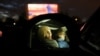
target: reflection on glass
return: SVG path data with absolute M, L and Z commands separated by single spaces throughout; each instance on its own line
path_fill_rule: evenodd
M 69 44 L 70 41 L 67 35 L 67 31 L 68 31 L 67 27 L 60 23 L 50 19 L 44 19 L 46 20 L 42 20 L 35 24 L 36 26 L 37 27 L 33 27 L 31 31 L 31 34 L 30 41 L 31 39 L 30 44 L 31 48 L 40 49 L 56 49 L 69 48 L 70 47 Z

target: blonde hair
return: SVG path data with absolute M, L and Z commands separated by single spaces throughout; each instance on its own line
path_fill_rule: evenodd
M 65 35 L 67 30 L 67 29 L 64 25 L 64 27 L 59 28 L 57 32 L 58 35 Z
M 41 26 L 38 30 L 38 36 L 45 39 L 50 39 L 52 35 L 51 30 L 49 26 Z

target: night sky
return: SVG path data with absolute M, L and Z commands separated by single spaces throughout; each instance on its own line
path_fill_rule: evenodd
M 88 19 L 96 10 L 100 5 L 100 0 L 0 0 L 0 13 L 4 13 L 13 14 L 14 15 L 15 14 L 19 14 L 23 12 L 24 10 L 25 5 L 28 3 L 58 3 L 59 4 L 59 8 L 60 12 L 62 12 L 66 14 L 67 13 L 71 16 L 77 16 L 81 18 L 82 19 Z

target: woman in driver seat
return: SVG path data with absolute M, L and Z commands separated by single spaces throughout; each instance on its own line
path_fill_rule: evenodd
M 51 30 L 49 26 L 43 26 L 39 27 L 38 31 L 38 35 L 41 41 L 45 47 L 46 48 L 50 49 L 54 48 L 58 48 L 58 44 L 56 40 L 52 39 L 52 34 Z

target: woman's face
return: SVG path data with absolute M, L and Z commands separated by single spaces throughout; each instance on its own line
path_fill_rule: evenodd
M 43 31 L 46 31 L 46 33 L 44 33 L 46 38 L 48 39 L 52 39 L 52 34 L 50 28 L 47 29 Z
M 58 32 L 58 34 L 57 34 L 60 39 L 65 40 L 65 32 Z
M 42 26 L 41 28 L 40 26 L 39 32 L 41 36 L 39 37 L 42 37 L 46 39 L 52 39 L 52 35 L 51 30 L 48 26 Z

